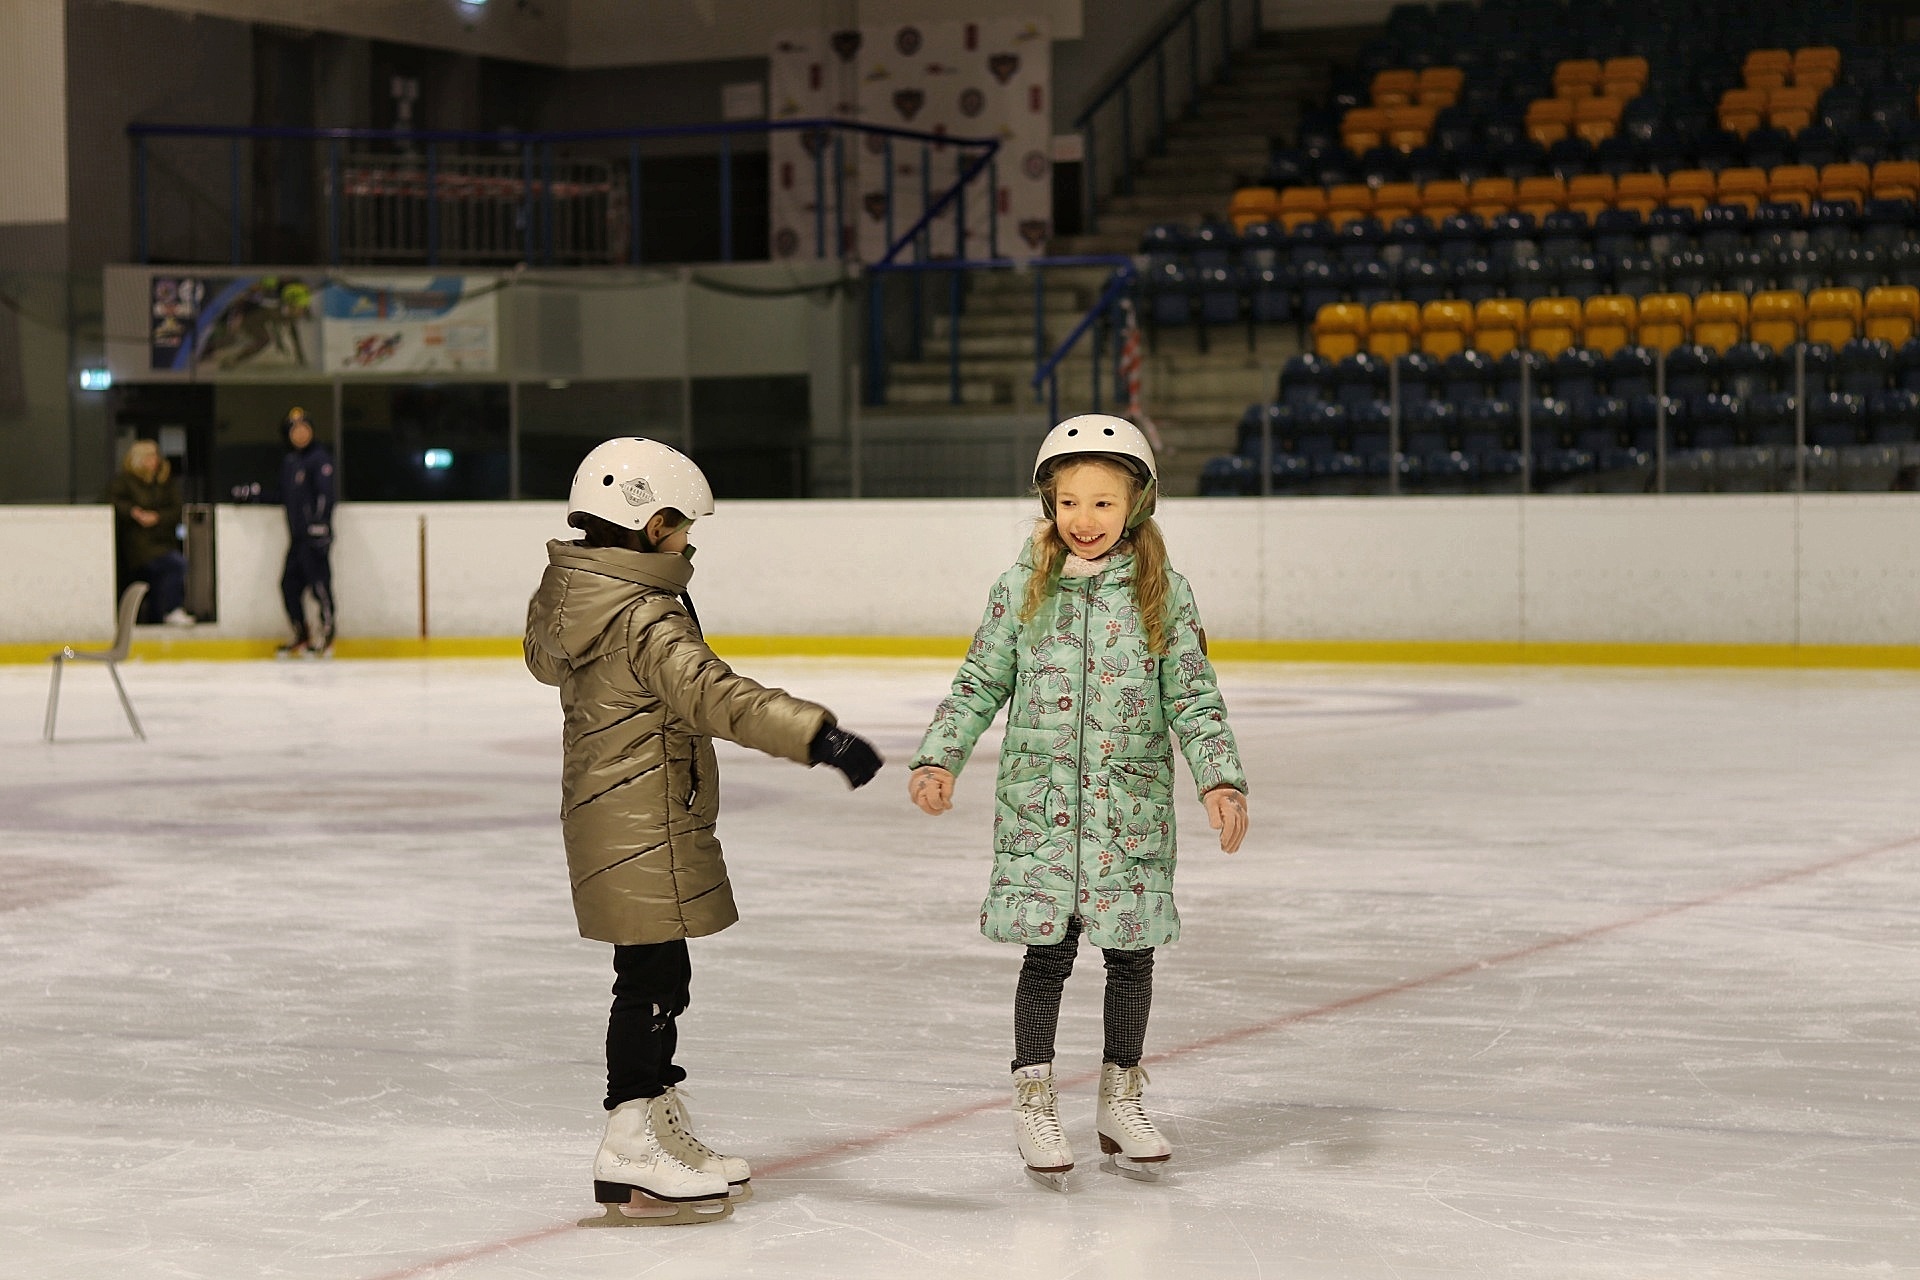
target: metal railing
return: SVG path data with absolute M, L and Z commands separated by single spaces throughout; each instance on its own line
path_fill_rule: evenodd
M 1132 260 L 1124 257 L 1113 260 L 1115 268 L 1092 306 L 1053 350 L 1039 361 L 1030 384 L 1038 398 L 1045 398 L 1049 421 L 1059 421 L 1059 373 L 1061 365 L 1085 335 L 1095 335 L 1089 346 L 1091 357 L 1091 412 L 1100 412 L 1102 408 L 1102 375 L 1100 353 L 1102 342 L 1099 327 L 1104 323 L 1116 349 L 1109 373 L 1117 378 L 1121 371 L 1119 349 L 1122 332 L 1113 322 L 1113 315 L 1130 293 L 1137 276 L 1137 268 Z M 1113 398 L 1118 402 L 1124 398 L 1124 390 L 1116 385 Z
M 1006 259 L 933 259 L 910 262 L 885 262 L 867 266 L 866 360 L 864 364 L 863 402 L 871 407 L 888 404 L 889 335 L 885 285 L 889 278 L 902 277 L 909 283 L 904 341 L 910 359 L 924 359 L 926 344 L 926 321 L 930 308 L 925 282 L 931 273 L 945 273 L 945 341 L 950 405 L 962 404 L 962 349 L 967 283 L 972 273 L 1014 271 L 1031 274 L 1034 301 L 1032 347 L 1036 372 L 1031 384 L 1039 397 L 1042 376 L 1053 376 L 1060 362 L 1085 331 L 1104 316 L 1110 305 L 1105 296 L 1075 327 L 1069 340 L 1057 351 L 1048 345 L 1046 293 L 1050 269 L 1110 267 L 1130 284 L 1138 271 L 1132 258 L 1124 255 L 1067 255 L 1018 261 Z M 1096 403 L 1100 399 L 1096 358 Z
M 1234 50 L 1252 43 L 1260 29 L 1260 0 L 1235 5 L 1235 0 L 1189 0 L 1162 22 L 1135 57 L 1115 74 L 1072 123 L 1082 139 L 1081 183 L 1083 228 L 1088 234 L 1097 230 L 1099 199 L 1109 194 L 1131 192 L 1136 161 L 1161 151 L 1170 121 L 1178 118 L 1205 85 L 1227 79 Z
M 134 124 L 128 127 L 134 154 L 135 259 L 151 261 L 151 148 L 169 141 L 224 142 L 229 263 L 247 262 L 247 148 L 268 143 L 305 143 L 317 146 L 326 263 L 414 261 L 433 266 L 449 261 L 640 264 L 646 143 L 711 138 L 718 149 L 719 259 L 735 257 L 735 141 L 793 131 L 805 135 L 812 160 L 815 257 L 843 258 L 851 248 L 828 229 L 846 226 L 845 137 L 878 138 L 886 167 L 884 226 L 906 221 L 898 206 L 922 209 L 904 232 L 890 238 L 881 262 L 936 255 L 934 222 L 953 209 L 956 254 L 966 235 L 964 194 L 976 181 L 995 182 L 1000 141 L 822 118 L 683 126 L 531 133 Z M 901 144 L 920 147 L 922 184 L 916 193 L 895 192 L 893 152 Z M 932 157 L 951 149 L 955 157 L 953 182 L 934 186 Z M 986 199 L 990 255 L 998 256 L 998 205 Z M 590 154 L 562 154 L 562 146 Z

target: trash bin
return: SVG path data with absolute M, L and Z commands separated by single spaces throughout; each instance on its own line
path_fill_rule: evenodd
M 217 622 L 217 597 L 215 508 L 212 504 L 195 503 L 183 505 L 182 518 L 185 532 L 184 549 L 187 568 L 185 610 L 201 622 Z

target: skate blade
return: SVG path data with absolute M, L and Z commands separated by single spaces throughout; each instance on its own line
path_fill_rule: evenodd
M 744 1182 L 737 1184 L 731 1185 L 727 1202 L 732 1205 L 742 1205 L 752 1200 L 753 1192 L 750 1182 Z
M 1069 1189 L 1066 1170 L 1042 1170 L 1029 1167 L 1025 1170 L 1028 1177 L 1040 1185 L 1058 1193 L 1067 1193 Z
M 705 1224 L 723 1221 L 732 1215 L 733 1201 L 724 1199 L 678 1202 L 661 1201 L 635 1191 L 628 1202 L 604 1204 L 602 1217 L 580 1219 L 578 1225 L 585 1228 L 616 1227 L 656 1227 Z
M 1157 1160 L 1143 1161 L 1132 1159 L 1118 1153 L 1108 1153 L 1100 1166 L 1103 1171 L 1141 1182 L 1154 1183 L 1161 1181 L 1168 1157 L 1161 1157 Z

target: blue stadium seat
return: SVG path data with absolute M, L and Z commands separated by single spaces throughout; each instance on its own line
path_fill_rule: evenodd
M 1792 249 L 1777 259 L 1775 279 L 1776 287 L 1803 293 L 1826 286 L 1828 274 L 1828 254 L 1810 247 L 1803 249 Z
M 1550 363 L 1542 353 L 1523 347 L 1517 347 L 1499 358 L 1495 363 L 1495 396 L 1518 405 L 1524 398 L 1545 396 L 1549 381 Z
M 1345 264 L 1347 287 L 1354 301 L 1368 306 L 1393 299 L 1395 292 L 1394 272 L 1376 256 L 1370 260 Z
M 1553 398 L 1575 405 L 1598 398 L 1601 394 L 1607 362 L 1598 350 L 1575 346 L 1569 348 L 1551 360 L 1549 376 Z
M 1331 224 L 1322 220 L 1316 220 L 1298 224 L 1287 236 L 1286 251 L 1289 258 L 1296 266 L 1311 261 L 1331 261 L 1335 252 L 1335 231 Z
M 1153 267 L 1142 277 L 1142 284 L 1148 303 L 1148 316 L 1154 326 L 1183 326 L 1191 323 L 1194 279 L 1192 271 L 1182 263 L 1168 260 Z
M 1604 258 L 1613 258 L 1640 251 L 1644 232 L 1642 217 L 1637 210 L 1609 208 L 1599 212 L 1592 223 L 1592 247 L 1595 255 Z
M 1909 239 L 1913 220 L 1913 207 L 1905 200 L 1869 199 L 1863 207 L 1858 222 L 1858 237 L 1861 244 L 1889 253 Z
M 1475 214 L 1461 213 L 1445 217 L 1438 228 L 1440 254 L 1443 260 L 1453 264 L 1485 256 L 1486 251 L 1485 228 L 1483 221 Z
M 1296 302 L 1299 283 L 1297 269 L 1287 265 L 1260 268 L 1249 273 L 1246 280 L 1249 297 L 1249 317 L 1256 324 L 1283 323 L 1303 318 Z
M 1863 442 L 1865 420 L 1865 402 L 1860 396 L 1839 392 L 1809 395 L 1807 418 L 1808 441 L 1812 445 L 1823 448 L 1834 448 Z
M 1397 289 L 1400 296 L 1410 301 L 1421 303 L 1442 299 L 1448 295 L 1451 281 L 1450 273 L 1444 265 L 1436 260 L 1424 257 L 1409 257 L 1400 263 L 1396 273 Z
M 1863 294 L 1886 281 L 1886 266 L 1878 249 L 1857 245 L 1836 251 L 1829 259 L 1829 275 L 1836 286 L 1857 289 Z
M 1313 352 L 1303 352 L 1290 358 L 1283 367 L 1279 380 L 1278 392 L 1280 402 L 1290 407 L 1301 408 L 1316 404 L 1332 402 L 1334 398 L 1334 382 L 1331 362 Z
M 1894 389 L 1875 393 L 1868 398 L 1867 409 L 1870 437 L 1875 444 L 1912 444 L 1920 441 L 1920 395 L 1908 389 Z
M 1358 218 L 1347 223 L 1336 232 L 1337 251 L 1340 258 L 1350 263 L 1363 263 L 1377 259 L 1386 234 L 1381 224 L 1373 218 Z
M 1804 243 L 1829 253 L 1848 247 L 1854 242 L 1861 222 L 1860 215 L 1849 202 L 1817 200 L 1810 207 L 1805 223 Z M 1790 240 L 1788 247 L 1794 247 L 1803 241 Z
M 1441 392 L 1445 399 L 1459 406 L 1478 400 L 1491 398 L 1494 384 L 1494 371 L 1492 363 L 1483 352 L 1469 348 L 1445 357 L 1441 365 Z M 1920 346 L 1919 339 L 1912 345 Z
M 1747 243 L 1750 218 L 1744 209 L 1738 206 L 1722 204 L 1709 204 L 1698 217 L 1694 233 L 1696 247 L 1703 253 L 1708 255 L 1729 253 Z
M 1443 382 L 1441 362 L 1425 352 L 1411 351 L 1389 362 L 1391 376 L 1397 379 L 1400 400 L 1403 406 L 1420 401 L 1443 397 Z
M 1652 210 L 1645 220 L 1646 233 L 1645 251 L 1656 257 L 1663 257 L 1679 249 L 1690 246 L 1696 220 L 1691 210 L 1682 206 L 1661 205 Z
M 1700 344 L 1681 344 L 1666 355 L 1665 393 L 1671 398 L 1690 403 L 1711 393 L 1717 368 L 1717 357 L 1713 351 Z
M 1272 222 L 1257 222 L 1248 225 L 1237 237 L 1238 259 L 1241 265 L 1256 270 L 1275 266 L 1286 260 L 1288 255 L 1288 237 L 1280 224 Z
M 1732 345 L 1720 355 L 1718 380 L 1720 390 L 1743 400 L 1771 390 L 1773 385 L 1776 357 L 1770 349 L 1751 342 L 1741 342 Z
M 1889 387 L 1893 360 L 1893 350 L 1886 342 L 1874 339 L 1856 338 L 1844 344 L 1835 352 L 1833 365 L 1834 383 L 1838 391 L 1864 397 Z
M 1737 445 L 1743 425 L 1742 402 L 1731 396 L 1719 392 L 1692 397 L 1689 402 L 1690 429 L 1687 444 L 1694 449 L 1720 449 Z
M 1656 355 L 1649 349 L 1632 343 L 1618 349 L 1607 359 L 1606 376 L 1609 395 L 1626 400 L 1652 396 L 1656 388 Z
M 1356 406 L 1388 399 L 1388 375 L 1387 364 L 1381 357 L 1362 351 L 1341 360 L 1333 368 L 1334 399 L 1353 413 Z
M 1454 264 L 1450 275 L 1454 295 L 1464 301 L 1476 302 L 1493 297 L 1503 296 L 1508 292 L 1509 276 L 1507 264 L 1501 259 L 1479 258 Z
M 1920 335 L 1910 339 L 1895 350 L 1891 364 L 1891 377 L 1895 388 L 1920 392 Z
M 1703 292 L 1711 290 L 1716 273 L 1712 260 L 1700 249 L 1684 248 L 1668 254 L 1661 265 L 1663 286 L 1666 292 L 1683 293 L 1696 298 Z
M 1241 319 L 1241 300 L 1243 292 L 1247 291 L 1247 283 L 1242 269 L 1217 266 L 1199 267 L 1194 274 L 1194 287 L 1197 300 L 1199 324 L 1208 325 L 1237 324 Z
M 1324 259 L 1311 259 L 1299 264 L 1298 271 L 1301 310 L 1306 317 L 1312 318 L 1326 305 L 1345 300 L 1347 287 L 1347 276 L 1343 265 Z

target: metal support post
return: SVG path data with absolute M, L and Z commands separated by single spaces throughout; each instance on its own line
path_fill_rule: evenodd
M 1795 343 L 1795 493 L 1805 493 L 1807 488 L 1807 472 L 1808 450 L 1806 425 L 1807 407 L 1805 368 L 1805 342 Z
M 1401 428 L 1402 408 L 1400 374 L 1400 355 L 1394 355 L 1389 362 L 1389 393 L 1388 494 L 1396 497 L 1399 493 L 1399 479 L 1401 464 Z
M 1519 443 L 1521 455 L 1521 490 L 1523 494 L 1532 492 L 1532 450 L 1531 409 L 1532 403 L 1531 362 L 1523 357 L 1526 349 L 1522 348 L 1523 358 L 1521 365 L 1521 400 L 1519 408 Z
M 956 405 L 961 404 L 960 356 L 961 272 L 956 268 L 949 271 L 949 377 L 950 403 Z
M 1655 390 L 1656 418 L 1655 492 L 1665 494 L 1667 487 L 1667 476 L 1668 430 L 1669 417 L 1666 390 L 1666 351 L 1661 349 L 1656 358 L 1656 386 Z

